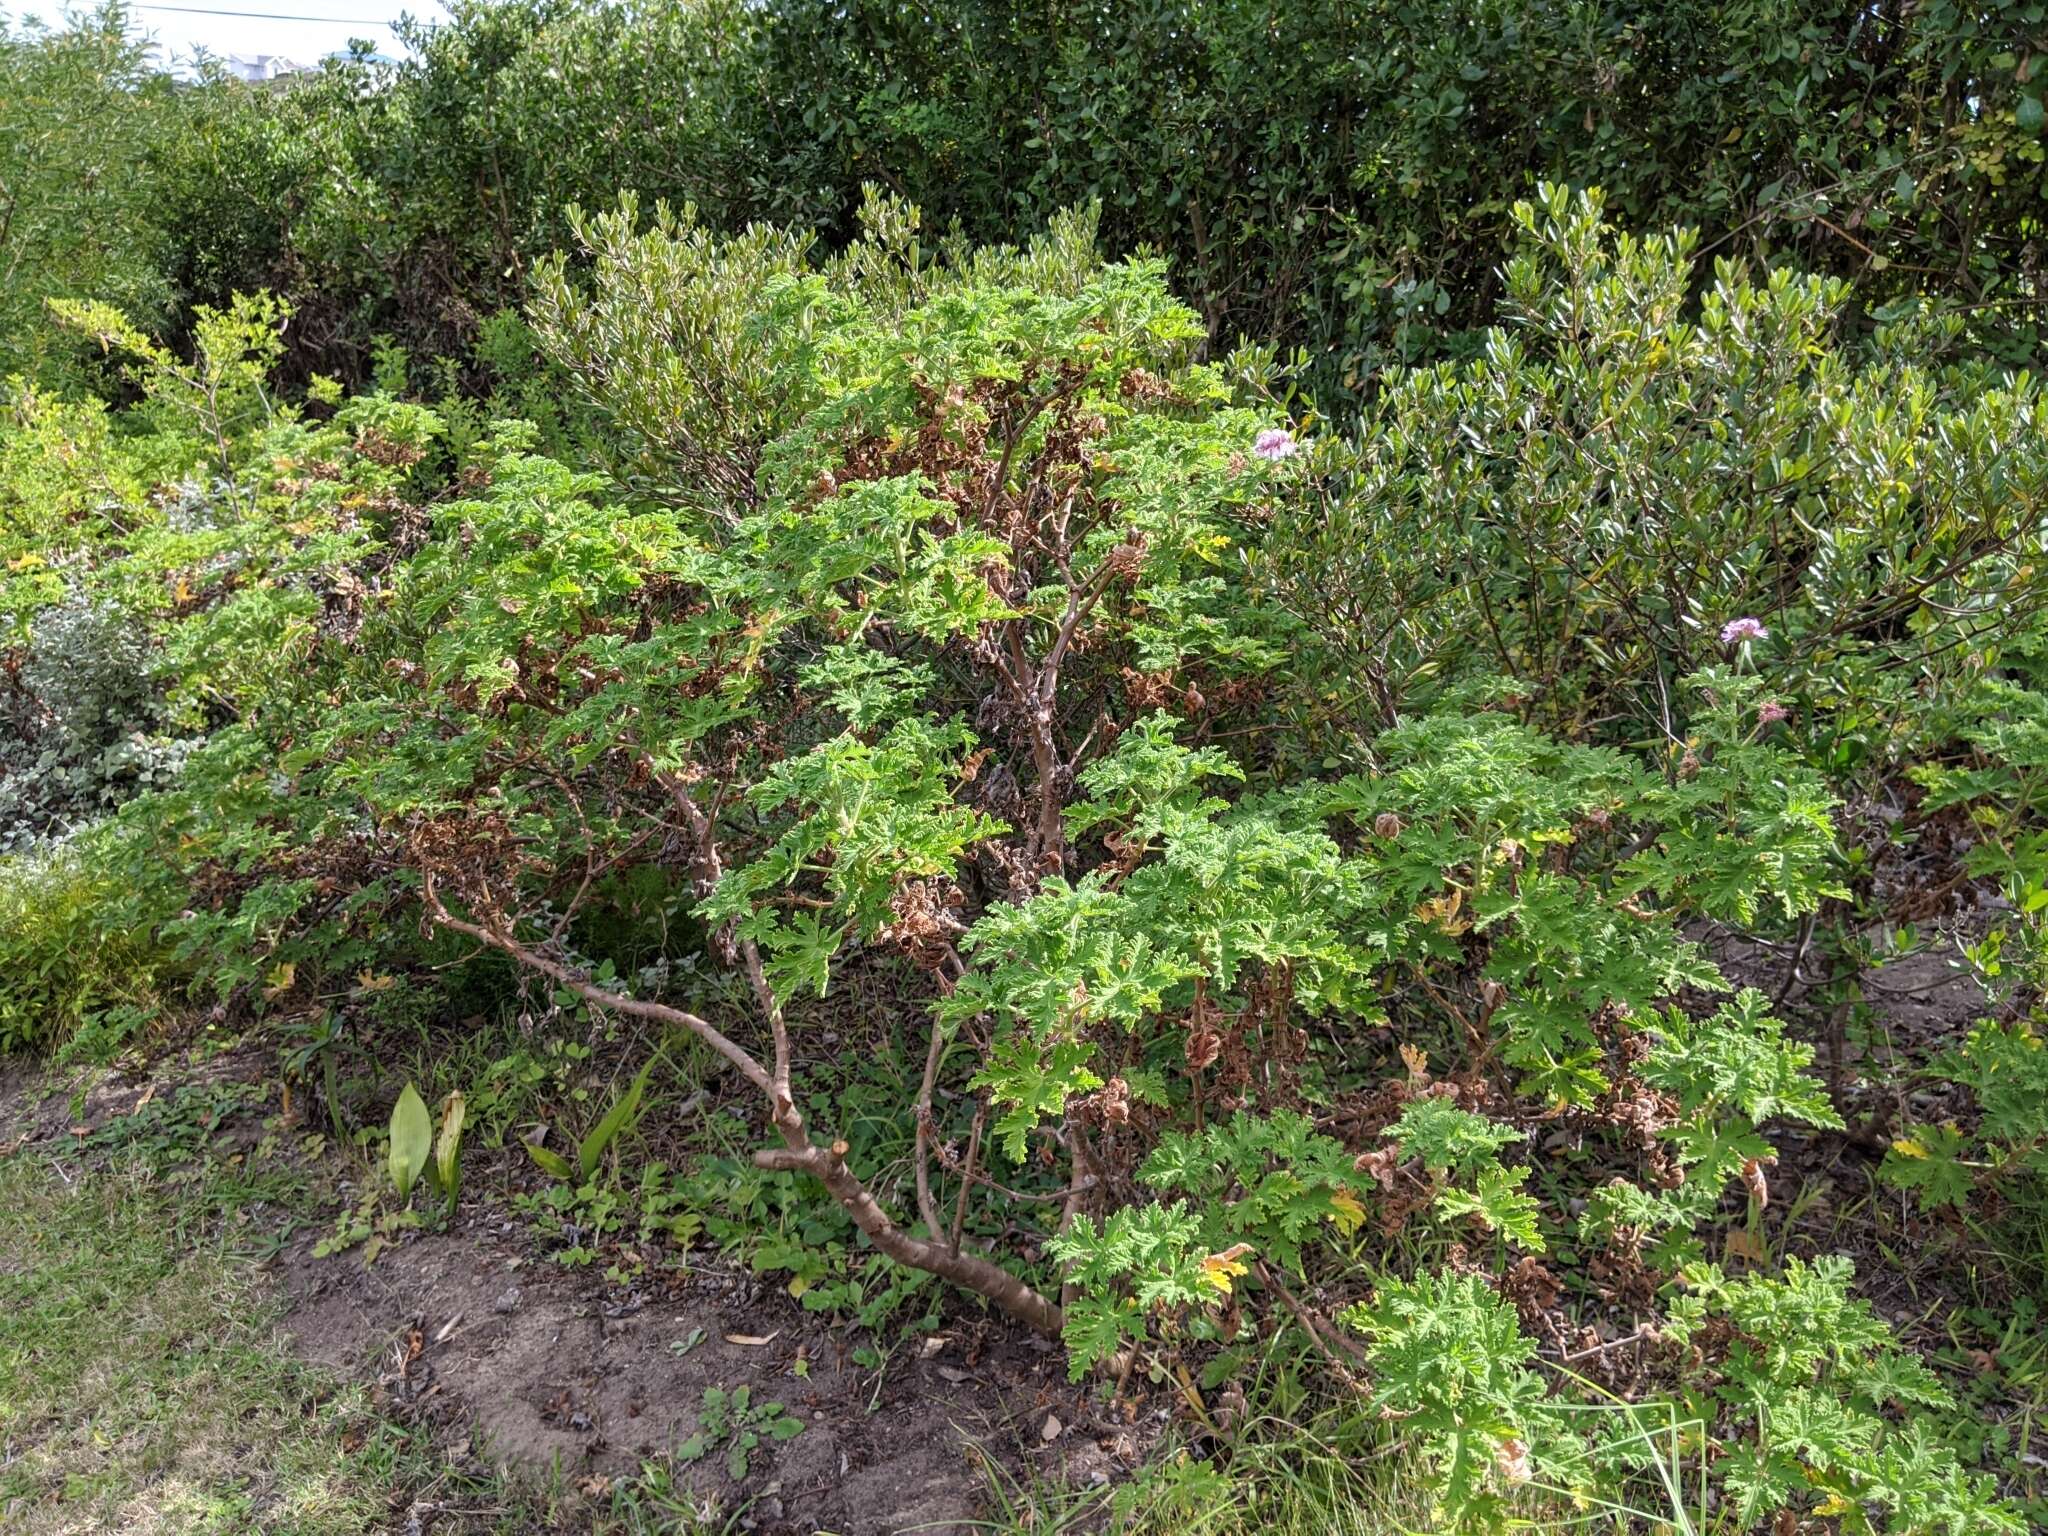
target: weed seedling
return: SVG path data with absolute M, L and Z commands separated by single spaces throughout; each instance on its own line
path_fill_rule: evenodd
M 707 1387 L 703 1393 L 697 1431 L 678 1448 L 677 1455 L 681 1461 L 694 1462 L 724 1447 L 726 1472 L 735 1482 L 744 1480 L 750 1469 L 750 1455 L 765 1437 L 773 1441 L 786 1441 L 804 1432 L 804 1422 L 789 1415 L 779 1401 L 752 1404 L 750 1386 L 740 1386 L 729 1392 L 719 1387 Z

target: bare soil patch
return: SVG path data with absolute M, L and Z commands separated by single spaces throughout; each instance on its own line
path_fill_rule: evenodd
M 749 1387 L 754 1402 L 777 1401 L 806 1425 L 798 1437 L 756 1449 L 747 1478 L 735 1483 L 718 1454 L 677 1469 L 709 1510 L 740 1511 L 761 1532 L 956 1533 L 973 1528 L 985 1457 L 1014 1470 L 1029 1457 L 1058 1461 L 1072 1476 L 1105 1457 L 1089 1436 L 1090 1414 L 1054 1348 L 999 1321 L 970 1318 L 896 1348 L 879 1373 L 853 1362 L 849 1334 L 715 1266 L 687 1277 L 680 1286 L 625 1292 L 554 1269 L 484 1218 L 386 1250 L 368 1267 L 352 1256 L 316 1260 L 304 1236 L 278 1257 L 277 1274 L 291 1305 L 285 1323 L 308 1359 L 375 1378 L 392 1411 L 445 1424 L 454 1446 L 500 1464 L 548 1468 L 596 1486 L 670 1454 L 696 1430 L 705 1389 Z
M 385 1412 L 431 1426 L 453 1463 L 473 1460 L 518 1473 L 554 1474 L 596 1499 L 650 1462 L 663 1462 L 704 1513 L 754 1532 L 953 1536 L 978 1528 L 990 1477 L 1099 1486 L 1134 1466 L 1161 1426 L 1113 1422 L 1066 1379 L 1064 1355 L 1053 1343 L 959 1303 L 936 1333 L 868 1341 L 714 1255 L 628 1290 L 540 1257 L 525 1227 L 484 1202 L 468 1203 L 450 1230 L 407 1233 L 366 1265 L 359 1250 L 316 1258 L 317 1230 L 299 1229 L 263 1267 L 284 1304 L 283 1329 L 301 1357 L 372 1385 Z M 87 1138 L 191 1083 L 260 1083 L 270 1058 L 254 1049 L 197 1059 L 177 1051 L 148 1070 L 64 1079 L 19 1064 L 0 1068 L 0 1146 L 26 1152 L 89 1149 Z M 705 1392 L 748 1387 L 753 1403 L 779 1402 L 806 1427 L 788 1441 L 763 1440 L 736 1481 L 719 1450 L 687 1464 L 672 1458 L 698 1427 Z M 213 1133 L 216 1150 L 253 1145 L 264 1108 L 234 1110 Z M 886 1353 L 879 1371 L 853 1358 L 864 1341 Z

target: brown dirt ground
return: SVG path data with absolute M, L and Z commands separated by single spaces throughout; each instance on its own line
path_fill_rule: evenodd
M 1101 1414 L 1082 1389 L 1069 1386 L 1057 1347 L 960 1302 L 937 1332 L 896 1341 L 879 1376 L 851 1359 L 859 1337 L 714 1258 L 642 1290 L 623 1290 L 593 1273 L 566 1271 L 537 1256 L 520 1226 L 487 1207 L 467 1205 L 449 1231 L 408 1233 L 364 1265 L 360 1250 L 316 1259 L 316 1231 L 300 1230 L 268 1261 L 289 1333 L 306 1359 L 372 1383 L 391 1414 L 433 1426 L 453 1460 L 472 1458 L 526 1473 L 555 1471 L 590 1494 L 672 1452 L 694 1431 L 705 1388 L 750 1386 L 754 1403 L 777 1401 L 807 1426 L 801 1435 L 756 1449 L 746 1479 L 733 1483 L 718 1452 L 674 1470 L 703 1508 L 762 1535 L 955 1536 L 978 1528 L 991 1465 L 1003 1479 L 1100 1486 L 1135 1465 L 1152 1434 Z M 147 1074 L 68 1080 L 0 1061 L 0 1151 L 66 1143 L 134 1112 L 146 1096 L 194 1081 L 260 1082 L 270 1059 L 256 1049 L 197 1060 L 178 1052 Z M 222 1127 L 214 1146 L 255 1143 L 255 1117 Z
M 364 1265 L 354 1257 L 314 1260 L 310 1235 L 299 1238 L 277 1261 L 290 1330 L 306 1357 L 340 1370 L 373 1376 L 394 1411 L 442 1423 L 488 1460 L 526 1467 L 552 1467 L 577 1480 L 614 1478 L 672 1451 L 693 1432 L 705 1388 L 749 1386 L 755 1402 L 778 1401 L 807 1424 L 804 1434 L 757 1450 L 748 1479 L 735 1486 L 716 1454 L 681 1470 L 708 1507 L 730 1512 L 742 1505 L 763 1532 L 964 1533 L 976 1517 L 981 1455 L 1013 1468 L 1027 1457 L 1060 1454 L 1071 1474 L 1099 1453 L 1086 1436 L 1087 1411 L 1066 1383 L 1058 1352 L 999 1323 L 968 1318 L 898 1349 L 880 1378 L 852 1363 L 848 1336 L 771 1292 L 745 1302 L 718 1299 L 724 1274 L 703 1270 L 677 1295 L 623 1292 L 531 1259 L 521 1242 L 472 1221 L 446 1234 L 422 1234 Z

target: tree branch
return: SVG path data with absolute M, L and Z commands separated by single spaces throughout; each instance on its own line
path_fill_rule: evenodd
M 595 985 L 574 968 L 559 962 L 503 933 L 452 915 L 440 900 L 431 875 L 424 882 L 424 897 L 435 924 L 471 937 L 506 954 L 594 1004 L 627 1015 L 685 1028 L 734 1065 L 748 1081 L 772 1098 L 773 1086 L 769 1073 L 756 1058 L 700 1016 L 666 1004 L 631 998 Z
M 805 1173 L 817 1178 L 882 1253 L 900 1263 L 936 1275 L 984 1297 L 1026 1325 L 1055 1337 L 1064 1325 L 1060 1308 L 1038 1290 L 984 1258 L 947 1249 L 941 1229 L 934 1227 L 931 1240 L 918 1239 L 897 1226 L 845 1162 L 845 1142 L 826 1147 L 812 1143 L 789 1089 L 789 1038 L 778 1007 L 769 1017 L 776 1044 L 776 1066 L 772 1071 L 703 1018 L 670 1005 L 628 997 L 593 984 L 582 972 L 486 925 L 453 916 L 442 903 L 430 875 L 425 877 L 424 898 L 434 922 L 499 950 L 599 1007 L 687 1029 L 734 1065 L 769 1101 L 771 1117 L 786 1146 L 757 1151 L 754 1161 L 764 1169 Z M 757 953 L 748 969 L 759 970 Z

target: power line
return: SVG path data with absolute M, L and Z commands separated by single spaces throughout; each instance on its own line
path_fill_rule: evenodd
M 397 22 L 380 22 L 367 18 L 354 17 L 348 18 L 261 12 L 161 4 L 134 3 L 129 9 L 252 19 L 262 19 L 357 25 L 388 28 L 396 26 Z

